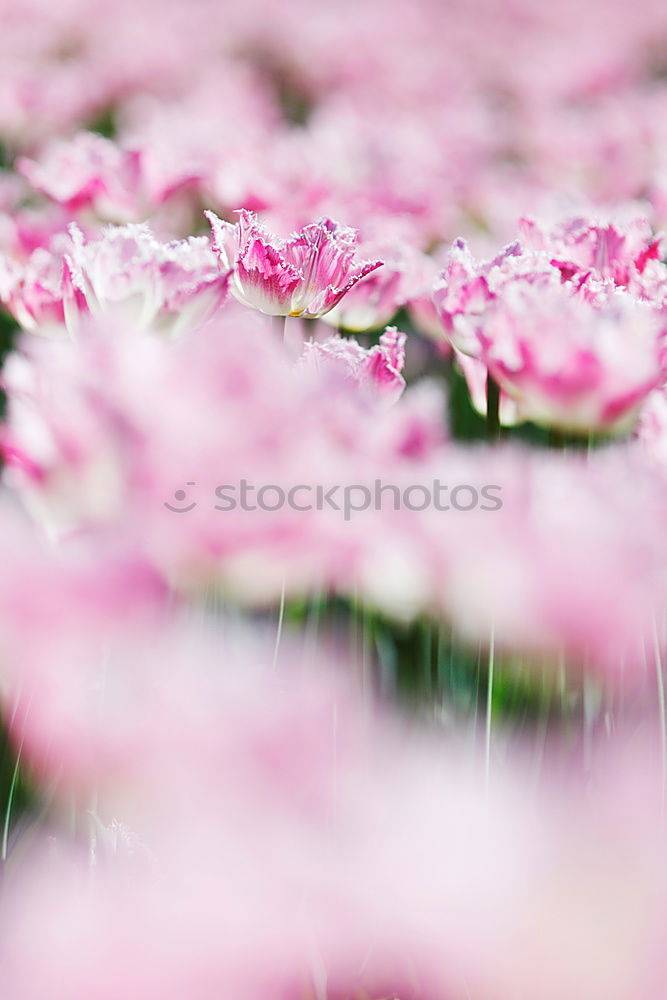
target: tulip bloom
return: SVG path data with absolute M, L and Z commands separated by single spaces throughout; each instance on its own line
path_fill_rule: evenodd
M 141 154 L 136 151 L 127 151 L 120 148 L 113 142 L 94 133 L 82 132 L 72 139 L 57 141 L 48 146 L 40 160 L 20 157 L 16 169 L 35 190 L 73 213 L 90 208 L 103 219 L 116 222 L 136 221 L 144 215 L 144 182 Z
M 357 237 L 355 231 L 326 218 L 305 227 L 285 240 L 275 237 L 260 225 L 254 213 L 241 209 L 238 222 L 234 225 L 221 220 L 212 212 L 205 213 L 213 229 L 213 246 L 225 271 L 233 267 L 232 291 L 239 301 L 268 315 L 318 318 L 330 311 L 367 274 L 381 266 L 382 261 L 356 261 Z
M 25 263 L 8 257 L 0 261 L 0 298 L 25 330 L 45 335 L 76 334 L 82 316 L 88 313 L 98 316 L 110 313 L 141 329 L 152 329 L 173 336 L 203 325 L 227 299 L 230 274 L 221 272 L 205 236 L 164 243 L 158 240 L 147 225 L 105 226 L 98 238 L 88 240 L 74 222 L 69 228 L 69 237 L 59 233 L 47 248 L 38 247 Z
M 663 379 L 664 318 L 653 304 L 572 265 L 571 271 L 542 251 L 527 251 L 519 244 L 512 244 L 490 263 L 475 262 L 462 240 L 455 242 L 433 298 L 451 345 L 467 358 L 462 365 L 475 402 L 481 364 L 516 407 L 518 418 L 579 433 L 594 431 L 618 433 L 631 428 L 646 397 Z
M 354 338 L 331 337 L 323 342 L 309 341 L 305 346 L 302 364 L 339 366 L 344 375 L 359 387 L 360 392 L 376 400 L 392 404 L 401 396 L 405 387 L 405 380 L 401 374 L 405 361 L 405 347 L 406 335 L 389 326 L 379 339 L 379 344 L 367 350 L 360 346 Z

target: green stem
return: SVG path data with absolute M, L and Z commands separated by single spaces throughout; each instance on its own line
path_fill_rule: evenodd
M 422 667 L 425 690 L 430 697 L 432 695 L 433 687 L 433 675 L 432 656 L 433 648 L 432 630 L 430 624 L 426 623 L 422 627 Z
M 21 754 L 21 747 L 19 747 L 11 781 L 4 821 L 1 852 L 1 859 L 3 862 L 7 859 L 8 847 L 8 841 L 11 815 L 14 797 L 18 783 Z
M 495 639 L 494 630 L 491 631 L 488 656 L 487 690 L 486 711 L 485 742 L 485 781 L 487 792 L 489 785 L 493 708 L 493 692 L 495 657 Z
M 566 450 L 568 446 L 568 438 L 564 431 L 551 427 L 548 432 L 548 445 L 555 450 Z
M 277 626 L 273 657 L 273 667 L 275 667 L 277 663 L 281 640 L 285 614 L 285 600 L 286 596 L 285 591 L 285 580 L 283 579 L 281 591 Z
M 500 436 L 501 429 L 500 424 L 499 410 L 500 406 L 500 389 L 490 373 L 487 373 L 486 390 L 486 401 L 487 405 L 486 426 L 487 438 L 491 441 L 497 440 Z

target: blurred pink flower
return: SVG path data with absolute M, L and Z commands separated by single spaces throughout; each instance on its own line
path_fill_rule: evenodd
M 490 449 L 475 457 L 460 449 L 449 457 L 448 481 L 499 484 L 502 507 L 489 515 L 480 510 L 444 518 L 430 513 L 427 535 L 432 541 L 432 555 L 442 566 L 435 583 L 438 605 L 460 633 L 474 643 L 485 643 L 493 632 L 497 647 L 513 653 L 523 650 L 536 665 L 543 654 L 550 660 L 536 669 L 557 669 L 559 661 L 600 673 L 610 686 L 644 684 L 654 671 L 655 635 L 662 635 L 667 620 L 666 549 L 661 539 L 665 514 L 665 472 L 634 448 L 617 446 L 592 454 L 537 452 L 513 447 Z
M 389 323 L 398 311 L 409 301 L 416 291 L 424 270 L 423 255 L 413 250 L 405 240 L 386 241 L 376 242 L 363 248 L 373 257 L 376 253 L 383 261 L 383 266 L 358 282 L 324 317 L 325 322 L 352 332 L 361 332 L 378 329 Z
M 5 476 L 37 518 L 57 536 L 81 530 L 102 530 L 131 538 L 146 560 L 176 587 L 197 594 L 214 584 L 241 602 L 261 604 L 287 592 L 298 596 L 319 589 L 357 595 L 403 621 L 425 612 L 445 616 L 473 643 L 486 641 L 494 627 L 499 647 L 557 659 L 563 652 L 577 665 L 597 666 L 610 681 L 644 677 L 655 622 L 662 623 L 667 602 L 664 579 L 665 551 L 664 472 L 632 447 L 592 457 L 458 446 L 446 441 L 441 388 L 425 382 L 410 388 L 390 407 L 401 388 L 401 336 L 389 330 L 381 345 L 366 351 L 353 342 L 334 338 L 307 346 L 301 361 L 291 365 L 281 344 L 267 336 L 262 317 L 233 306 L 206 329 L 171 344 L 118 327 L 84 326 L 77 341 L 30 338 L 7 361 L 8 420 L 4 430 Z M 334 508 L 317 504 L 311 491 L 303 511 L 279 502 L 274 510 L 239 504 L 238 488 L 243 478 L 258 487 L 271 483 L 269 501 L 300 483 L 309 489 L 338 487 Z M 409 508 L 395 500 L 407 490 L 432 493 L 436 479 L 445 487 L 439 503 Z M 358 511 L 346 521 L 341 506 L 343 487 L 353 483 Z M 225 506 L 216 490 L 226 483 L 236 488 L 236 504 Z M 380 507 L 371 502 L 377 481 L 387 487 Z M 492 484 L 501 503 L 487 505 L 482 491 Z M 463 509 L 452 505 L 451 490 L 458 486 Z
M 24 330 L 48 336 L 62 334 L 67 329 L 68 321 L 86 306 L 85 296 L 73 278 L 71 264 L 67 256 L 67 250 L 71 249 L 71 241 L 62 233 L 52 238 L 49 250 L 38 246 L 25 261 L 9 256 L 0 257 L 0 299 Z
M 137 534 L 159 562 L 193 582 L 210 572 L 226 572 L 241 586 L 272 593 L 284 569 L 297 588 L 310 579 L 332 581 L 346 575 L 362 540 L 333 509 L 300 511 L 285 505 L 278 511 L 236 509 L 220 515 L 215 488 L 246 479 L 287 489 L 304 482 L 313 484 L 361 482 L 376 460 L 389 470 L 396 463 L 409 466 L 436 447 L 443 437 L 441 393 L 412 395 L 398 414 L 386 407 L 402 392 L 403 335 L 389 330 L 379 346 L 366 350 L 355 344 L 334 340 L 327 348 L 307 347 L 303 361 L 291 366 L 281 345 L 266 337 L 265 319 L 239 306 L 224 310 L 213 326 L 171 345 L 107 321 L 85 322 L 76 341 L 29 339 L 6 363 L 4 378 L 11 414 L 3 435 L 7 479 L 12 481 L 36 515 L 58 533 L 86 525 L 105 524 Z M 198 504 L 176 531 L 173 513 L 164 507 L 182 487 Z M 256 559 L 268 570 L 259 577 L 250 568 Z
M 69 263 L 74 283 L 84 296 L 87 307 L 94 315 L 117 309 L 127 321 L 139 327 L 166 331 L 173 335 L 193 330 L 210 318 L 226 300 L 231 272 L 221 272 L 205 237 L 191 237 L 186 240 L 162 243 L 153 236 L 148 226 L 138 225 L 105 228 L 97 240 L 86 240 L 78 228 L 73 224 L 70 230 L 73 244 Z
M 141 156 L 139 152 L 122 150 L 112 141 L 94 133 L 82 132 L 70 140 L 55 140 L 37 161 L 22 156 L 17 163 L 17 169 L 33 188 L 52 200 L 65 206 L 71 214 L 85 208 L 92 208 L 101 219 L 116 222 L 139 221 L 145 214 Z
M 667 297 L 667 268 L 661 259 L 661 238 L 655 236 L 649 221 L 645 216 L 618 212 L 616 217 L 567 217 L 549 228 L 534 219 L 522 219 L 519 224 L 522 246 L 527 250 L 548 254 L 551 264 L 559 270 L 564 281 L 573 280 L 576 276 L 585 281 L 589 276 L 595 279 L 607 280 L 637 296 L 649 299 L 657 305 L 662 305 Z
M 38 1000 L 46 991 L 57 1000 L 80 1000 L 100 993 L 100 982 L 133 1000 L 175 1000 L 188 993 L 212 1000 L 232 984 L 237 995 L 250 998 L 355 995 L 416 997 L 469 994 L 558 1000 L 582 987 L 590 1000 L 626 1000 L 634 995 L 657 996 L 666 969 L 662 942 L 667 914 L 667 891 L 659 801 L 660 773 L 647 744 L 628 746 L 623 738 L 598 745 L 587 770 L 561 760 L 555 749 L 545 754 L 539 786 L 534 781 L 534 762 L 526 752 L 505 750 L 494 757 L 490 783 L 462 741 L 414 731 L 367 700 L 362 706 L 319 650 L 308 660 L 293 652 L 270 670 L 256 641 L 229 648 L 229 637 L 191 624 L 126 640 L 98 658 L 40 664 L 29 688 L 37 711 L 24 717 L 24 751 L 43 775 L 40 749 L 51 747 L 54 774 L 64 751 L 72 751 L 59 783 L 52 785 L 53 808 L 46 837 L 18 844 L 6 863 L 1 912 L 4 987 L 18 1000 Z M 66 833 L 72 798 L 72 762 L 98 787 L 94 807 L 77 809 L 78 839 Z M 49 669 L 64 669 L 64 691 L 39 685 Z
M 37 248 L 25 262 L 9 257 L 0 262 L 0 296 L 25 330 L 45 334 L 63 332 L 76 333 L 82 315 L 89 312 L 95 315 L 112 314 L 138 328 L 151 328 L 174 336 L 203 324 L 226 300 L 230 275 L 221 271 L 205 237 L 191 237 L 186 240 L 163 243 L 156 239 L 148 226 L 138 224 L 104 228 L 97 238 L 86 238 L 76 224 L 71 223 L 68 237 L 60 234 L 52 240 L 49 249 Z
M 550 258 L 544 251 L 524 251 L 519 244 L 511 244 L 495 259 L 487 263 L 475 262 L 462 241 L 456 241 L 433 297 L 445 330 L 454 348 L 483 364 L 502 390 L 515 404 L 519 418 L 579 432 L 599 431 L 619 433 L 631 427 L 646 396 L 662 380 L 665 321 L 660 310 L 579 268 Z
M 306 343 L 301 363 L 305 365 L 320 365 L 340 366 L 345 375 L 353 380 L 361 390 L 389 404 L 396 402 L 405 388 L 405 381 L 401 373 L 405 360 L 405 346 L 406 336 L 391 326 L 380 336 L 378 345 L 367 350 L 361 347 L 353 338 L 331 337 L 322 341 L 310 341 Z

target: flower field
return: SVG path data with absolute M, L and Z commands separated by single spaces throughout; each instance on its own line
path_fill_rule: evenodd
M 667 983 L 667 5 L 657 0 L 414 0 L 252 0 L 0 2 L 0 1000 L 666 1000 Z

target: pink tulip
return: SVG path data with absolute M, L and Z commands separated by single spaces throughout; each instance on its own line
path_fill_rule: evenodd
M 362 332 L 379 328 L 390 322 L 395 315 L 416 293 L 425 268 L 423 256 L 412 250 L 406 241 L 377 242 L 377 252 L 383 261 L 383 266 L 357 283 L 325 317 L 325 322 L 353 332 Z
M 551 259 L 544 251 L 524 251 L 519 244 L 511 244 L 495 259 L 486 263 L 475 262 L 462 241 L 456 241 L 433 297 L 448 337 L 455 349 L 481 363 L 515 405 L 520 418 L 583 433 L 590 431 L 623 432 L 635 423 L 641 404 L 662 379 L 664 322 L 660 311 L 645 301 L 607 284 L 578 266 Z
M 405 387 L 405 380 L 401 374 L 405 359 L 405 336 L 392 327 L 382 334 L 376 347 L 365 350 L 353 338 L 331 337 L 323 341 L 306 342 L 302 363 L 308 365 L 340 366 L 345 376 L 353 380 L 361 391 L 393 404 L 401 395 Z
M 356 262 L 355 255 L 357 242 L 355 232 L 328 219 L 323 219 L 304 228 L 286 240 L 279 239 L 260 226 L 254 214 L 241 209 L 239 222 L 234 225 L 222 221 L 212 212 L 206 213 L 213 230 L 213 246 L 225 271 L 233 268 L 232 291 L 239 301 L 269 315 L 319 317 L 331 310 L 361 279 L 381 265 L 382 261 Z
M 82 314 L 112 314 L 140 328 L 151 328 L 173 335 L 194 329 L 208 320 L 226 300 L 230 273 L 221 272 L 205 237 L 191 237 L 186 240 L 163 243 L 155 238 L 147 225 L 133 225 L 105 228 L 97 239 L 86 238 L 76 224 L 71 223 L 68 238 L 61 234 L 52 240 L 49 249 L 37 248 L 25 263 L 7 257 L 0 268 L 0 296 L 26 330 L 44 334 L 68 331 L 71 335 L 77 332 Z
M 138 152 L 121 150 L 114 142 L 93 133 L 81 132 L 71 141 L 55 141 L 38 162 L 25 157 L 19 160 L 17 167 L 32 187 L 54 201 L 65 206 L 71 214 L 83 209 L 91 206 L 101 218 L 113 222 L 138 221 L 142 216 L 143 202 L 141 157 Z

